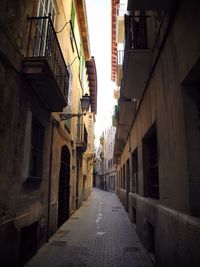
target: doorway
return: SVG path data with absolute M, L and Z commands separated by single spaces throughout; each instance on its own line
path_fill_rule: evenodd
M 126 189 L 125 187 L 126 191 L 126 201 L 125 208 L 128 213 L 129 211 L 129 200 L 130 184 L 130 165 L 129 158 L 126 162 L 126 173 L 125 178 L 126 176 L 125 180 L 126 178 Z
M 69 217 L 69 209 L 70 189 L 70 154 L 69 150 L 65 144 L 62 148 L 61 153 L 61 162 L 60 166 L 59 183 L 58 203 L 58 225 L 57 223 L 58 229 Z

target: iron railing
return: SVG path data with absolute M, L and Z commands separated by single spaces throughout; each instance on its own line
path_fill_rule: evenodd
M 85 124 L 77 124 L 77 141 L 84 142 L 87 147 L 88 141 L 88 134 L 86 129 Z
M 123 64 L 124 54 L 124 50 L 118 50 L 117 53 L 117 65 L 122 65 Z
M 148 49 L 147 34 L 147 18 L 150 16 L 146 16 L 144 11 L 138 11 L 138 13 L 134 12 L 133 15 L 125 15 L 125 45 L 123 63 L 123 77 L 126 77 L 126 73 L 127 63 L 129 55 L 129 51 L 133 51 L 142 50 Z M 122 85 L 120 86 L 124 86 L 125 81 L 126 80 L 122 79 Z
M 60 88 L 62 93 L 67 100 L 68 95 L 69 77 L 69 73 L 63 56 L 62 51 L 57 38 L 52 21 L 49 15 L 44 17 L 29 17 L 28 22 L 30 23 L 29 28 L 29 33 L 26 57 L 40 60 L 45 58 L 47 62 L 52 71 L 57 82 Z
M 130 15 L 125 15 L 125 48 L 130 50 L 135 50 L 148 49 L 147 36 L 147 20 L 148 16 L 147 15 L 146 16 L 144 11 L 139 11 L 139 13 L 134 13 L 133 15 L 129 16 Z
M 125 4 L 118 4 L 117 9 L 117 15 L 120 16 L 124 16 L 124 15 L 126 11 L 126 9 Z

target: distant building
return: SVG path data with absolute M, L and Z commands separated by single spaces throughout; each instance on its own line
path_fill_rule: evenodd
M 107 116 L 106 120 L 107 120 L 108 124 L 103 131 L 101 136 L 99 145 L 95 152 L 95 153 L 94 176 L 95 186 L 100 188 L 111 192 L 115 192 L 116 186 L 116 166 L 114 165 L 113 158 L 114 147 L 115 133 L 115 128 L 112 124 L 111 116 Z
M 103 145 L 104 139 L 102 136 L 100 139 L 100 143 L 97 148 L 95 152 L 94 163 L 94 175 L 93 179 L 94 183 L 93 182 L 94 187 L 101 188 L 99 189 L 104 189 L 103 171 Z
M 111 124 L 104 130 L 103 135 L 103 142 L 101 154 L 102 164 L 102 178 L 104 182 L 104 190 L 115 192 L 116 180 L 116 169 L 113 160 L 114 143 L 115 135 L 115 126 L 114 128 Z
M 105 168 L 104 175 L 106 183 L 106 188 L 108 191 L 115 192 L 116 188 L 116 168 L 113 159 L 114 146 L 115 134 L 115 127 L 111 126 L 109 127 L 108 127 L 106 132 L 105 135 Z

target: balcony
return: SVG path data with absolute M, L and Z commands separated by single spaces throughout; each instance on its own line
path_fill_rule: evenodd
M 114 152 L 113 156 L 114 160 L 114 163 L 117 163 L 118 159 L 121 155 L 121 153 L 122 153 L 125 146 L 125 142 L 124 139 L 120 139 L 118 134 L 117 133 L 116 131 L 115 141 L 114 148 Z
M 135 115 L 137 107 L 137 102 L 129 101 L 122 101 L 121 99 L 119 106 L 119 117 L 118 122 L 119 126 L 123 127 L 125 126 L 129 129 L 131 125 Z M 126 137 L 125 138 L 126 140 Z
M 122 69 L 124 54 L 124 50 L 118 50 L 117 53 L 117 75 L 116 80 L 116 84 L 119 88 L 121 86 L 122 76 Z
M 83 153 L 87 150 L 88 138 L 88 134 L 86 129 L 85 124 L 77 124 L 77 133 L 76 148 L 77 152 L 82 153 Z
M 124 16 L 126 9 L 125 11 L 125 6 L 124 4 L 120 4 L 118 5 L 116 21 L 117 22 L 116 24 L 117 28 L 116 33 L 116 42 L 119 43 L 123 43 L 124 41 Z
M 167 0 L 169 1 L 163 0 L 128 0 L 127 9 L 128 10 L 130 11 L 135 10 L 147 10 L 164 11 L 171 11 L 176 3 L 178 1 L 174 0 Z
M 112 125 L 113 127 L 117 127 L 119 116 L 119 110 L 118 105 L 115 105 L 114 108 L 114 115 L 112 117 Z
M 32 17 L 28 18 L 29 28 L 29 32 L 27 50 L 26 56 L 22 59 L 22 73 L 25 79 L 29 81 L 32 87 L 36 94 L 40 99 L 44 106 L 51 112 L 58 111 L 62 111 L 67 104 L 68 91 L 69 77 L 69 73 L 67 69 L 63 55 L 50 17 Z
M 121 90 L 121 95 L 130 98 L 140 99 L 143 93 L 144 87 L 150 71 L 152 62 L 152 49 L 149 47 L 147 37 L 147 22 L 148 16 L 146 16 L 144 12 L 135 12 L 133 16 L 125 15 L 125 47 L 123 67 L 123 80 Z

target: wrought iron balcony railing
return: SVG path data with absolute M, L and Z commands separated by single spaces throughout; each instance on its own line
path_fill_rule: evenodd
M 138 11 L 138 13 L 134 12 L 133 15 L 129 16 L 130 15 L 125 15 L 125 47 L 126 49 L 137 50 L 148 49 L 147 36 L 147 20 L 148 16 L 142 11 Z
M 117 15 L 120 16 L 124 16 L 124 15 L 126 11 L 126 9 L 125 4 L 118 4 L 117 9 Z
M 61 91 L 64 96 L 67 102 L 68 91 L 69 77 L 69 73 L 63 56 L 62 51 L 57 38 L 52 21 L 49 15 L 45 17 L 28 17 L 29 27 L 29 34 L 27 50 L 26 54 L 26 58 L 31 59 L 36 59 L 40 60 L 45 59 L 47 62 L 59 86 Z
M 133 54 L 137 54 L 137 51 L 145 51 L 149 50 L 147 38 L 147 20 L 150 16 L 146 15 L 144 11 L 134 11 L 132 15 L 125 15 L 125 47 L 124 51 L 123 68 L 123 77 L 127 77 L 127 63 L 130 58 L 130 52 L 136 52 Z M 122 87 L 126 86 L 125 85 L 125 78 L 123 78 L 122 83 Z
M 77 124 L 77 143 L 76 141 L 77 147 L 82 147 L 84 152 L 85 151 L 87 150 L 88 138 L 88 134 L 86 129 L 85 124 Z

